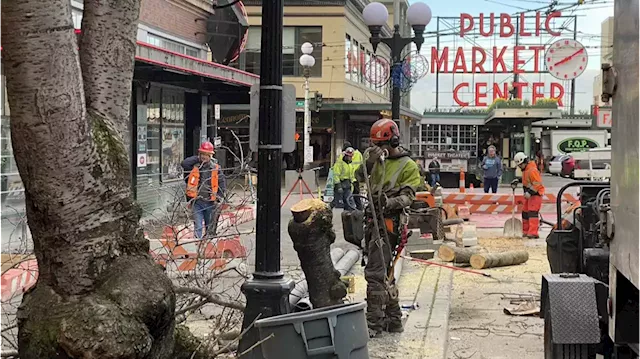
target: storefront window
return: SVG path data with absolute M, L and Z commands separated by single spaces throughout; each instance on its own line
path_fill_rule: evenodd
M 310 76 L 314 77 L 318 77 L 322 76 L 322 27 L 285 27 L 283 30 L 283 76 L 303 76 L 303 69 L 299 62 L 299 58 L 302 54 L 300 48 L 303 42 L 309 42 L 313 44 L 314 49 L 311 55 L 315 58 L 315 64 L 310 70 Z M 259 74 L 260 68 L 261 28 L 253 26 L 249 28 L 247 44 L 245 51 L 245 63 L 244 70 L 252 73 Z
M 30 238 L 30 233 L 27 226 L 25 214 L 24 189 L 21 179 L 13 154 L 10 135 L 10 112 L 6 93 L 6 80 L 4 75 L 0 72 L 0 88 L 1 86 L 0 103 L 1 108 L 0 115 L 0 157 L 1 161 L 0 172 L 1 185 L 0 190 L 1 198 L 0 235 L 4 244 L 11 242 L 11 241 L 20 242 L 27 245 L 25 249 L 29 250 L 32 246 L 26 239 Z
M 351 78 L 351 68 L 353 61 L 352 57 L 351 44 L 351 39 L 350 35 L 347 34 L 345 38 L 345 78 L 350 80 Z
M 162 89 L 162 131 L 162 177 L 163 181 L 182 179 L 182 172 L 181 163 L 184 158 L 184 128 L 185 124 L 184 97 L 184 91 L 169 89 Z
M 311 55 L 315 58 L 315 65 L 310 70 L 310 77 L 321 77 L 322 75 L 323 64 L 322 53 L 323 46 L 322 31 L 322 27 L 295 27 L 296 35 L 296 39 L 294 48 L 296 52 L 295 53 L 294 63 L 296 66 L 296 71 L 295 76 L 302 76 L 303 70 L 299 64 L 299 57 L 302 55 L 300 47 L 303 43 L 308 42 L 313 45 L 313 51 Z
M 151 45 L 166 49 L 170 51 L 175 52 L 186 55 L 199 58 L 200 56 L 200 49 L 182 44 L 153 34 L 147 34 L 147 42 Z
M 470 125 L 448 125 L 428 124 L 422 126 L 422 150 L 437 150 L 442 151 L 447 150 L 464 151 L 468 151 L 473 155 L 477 155 L 477 146 L 478 136 L 476 126 Z
M 248 35 L 247 42 L 245 50 L 245 70 L 252 73 L 256 74 L 260 74 L 260 60 L 261 38 L 261 27 L 250 27 L 248 31 Z

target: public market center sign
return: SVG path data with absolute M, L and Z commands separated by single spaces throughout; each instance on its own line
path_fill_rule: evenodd
M 545 54 L 545 45 L 519 45 L 514 47 L 502 46 L 494 46 L 489 48 L 474 46 L 471 51 L 470 58 L 463 47 L 452 48 L 444 47 L 439 50 L 435 47 L 431 47 L 431 73 L 462 73 L 485 74 L 489 73 L 502 74 L 519 74 L 525 72 L 524 67 L 530 58 L 533 57 L 533 73 L 540 73 L 543 66 L 541 59 L 548 64 L 553 60 L 553 49 L 549 48 L 550 54 Z M 519 29 L 515 30 L 517 19 L 506 13 L 498 15 L 491 13 L 487 16 L 481 13 L 478 20 L 465 12 L 460 15 L 460 29 L 459 34 L 462 38 L 470 33 L 478 34 L 483 37 L 490 37 L 499 34 L 500 38 L 506 39 L 516 36 L 516 30 L 522 42 L 533 43 L 526 38 L 539 37 L 544 33 L 557 37 L 561 36 L 561 32 L 553 30 L 551 26 L 553 19 L 561 16 L 561 12 L 552 12 L 548 14 L 535 12 L 535 28 L 526 28 L 525 14 L 519 14 Z M 457 94 L 463 89 L 469 90 L 474 93 L 474 106 L 486 106 L 492 102 L 487 99 L 489 90 L 492 90 L 494 100 L 498 98 L 507 98 L 509 94 L 509 83 L 503 82 L 499 83 L 475 82 L 473 89 L 469 82 L 461 82 L 456 85 L 453 91 L 454 101 L 461 106 L 470 106 L 469 102 L 462 101 Z M 511 84 L 517 89 L 517 97 L 522 98 L 524 88 L 531 87 L 533 105 L 537 100 L 545 97 L 545 91 L 553 98 L 557 99 L 559 106 L 563 106 L 562 99 L 565 92 L 563 85 L 558 82 L 551 82 L 547 89 L 544 82 L 515 82 Z M 586 50 L 579 43 L 575 55 L 570 55 L 553 62 L 559 65 L 571 60 L 582 52 L 586 56 Z M 493 59 L 490 64 L 486 64 L 488 57 Z M 581 74 L 586 63 L 580 67 Z M 572 39 L 567 39 L 567 44 L 571 41 L 576 44 Z M 571 75 L 580 75 L 572 71 Z M 550 73 L 556 78 L 556 73 Z M 506 68 L 511 65 L 511 69 Z

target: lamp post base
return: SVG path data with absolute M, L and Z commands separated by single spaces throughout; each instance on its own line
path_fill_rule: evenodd
M 255 276 L 242 285 L 241 290 L 244 294 L 247 300 L 242 326 L 243 330 L 252 324 L 258 315 L 261 315 L 259 319 L 290 313 L 289 295 L 296 283 L 290 279 L 282 277 L 271 279 L 256 278 Z M 258 330 L 254 326 L 247 331 L 240 340 L 238 348 L 238 353 L 243 353 L 260 340 Z M 256 359 L 264 359 L 260 346 L 258 346 L 242 356 L 243 358 Z

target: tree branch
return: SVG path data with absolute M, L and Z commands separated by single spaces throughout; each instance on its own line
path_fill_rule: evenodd
M 175 294 L 196 294 L 202 296 L 207 302 L 230 308 L 240 310 L 242 311 L 246 308 L 243 304 L 226 300 L 221 298 L 220 296 L 209 291 L 201 288 L 191 287 L 179 287 L 175 288 Z

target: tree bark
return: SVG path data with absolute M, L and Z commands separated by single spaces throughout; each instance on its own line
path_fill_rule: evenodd
M 469 263 L 471 256 L 475 254 L 484 252 L 485 249 L 478 247 L 468 247 L 470 248 L 455 247 L 447 245 L 440 245 L 438 252 L 438 257 L 442 260 L 446 262 L 463 263 Z
M 335 240 L 335 233 L 332 226 L 332 211 L 325 203 L 318 199 L 307 199 L 297 203 L 291 209 L 293 216 L 288 226 L 288 231 L 297 253 L 308 284 L 310 300 L 314 308 L 317 308 L 340 304 L 347 293 L 346 285 L 341 281 L 339 272 L 334 268 L 330 254 L 330 246 Z
M 132 201 L 130 163 L 124 139 L 128 137 L 129 111 L 139 0 L 84 1 L 86 36 L 79 52 L 68 0 L 13 0 L 2 2 L 3 63 L 7 78 L 8 97 L 11 110 L 11 134 L 15 160 L 25 188 L 26 211 L 39 270 L 39 278 L 34 288 L 25 294 L 17 315 L 19 327 L 18 339 L 20 358 L 169 358 L 173 348 L 175 296 L 171 282 L 148 254 L 149 246 L 139 225 L 141 209 Z
M 525 263 L 529 258 L 528 252 L 524 251 L 507 251 L 509 252 L 495 253 L 481 253 L 471 256 L 470 261 L 471 266 L 476 269 L 481 269 L 514 265 Z

